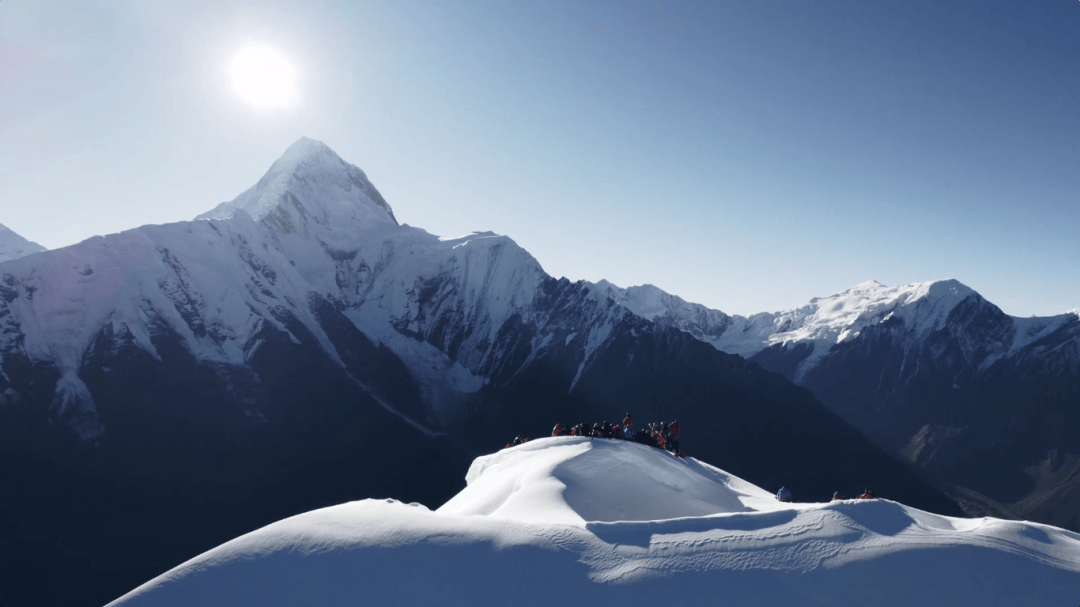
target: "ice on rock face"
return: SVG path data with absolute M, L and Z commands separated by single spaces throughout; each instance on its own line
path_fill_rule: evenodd
M 46 248 L 34 242 L 29 241 L 0 223 L 0 263 L 11 260 L 17 259 L 28 255 L 46 250 Z
M 113 602 L 112 607 L 219 605 L 289 606 L 374 604 L 415 605 L 548 605 L 562 601 L 627 605 L 656 605 L 658 598 L 678 597 L 679 605 L 833 605 L 872 600 L 881 605 L 957 604 L 972 605 L 1070 604 L 1080 583 L 1080 536 L 1051 526 L 987 518 L 959 519 L 931 514 L 885 499 L 836 501 L 829 503 L 780 503 L 766 491 L 710 465 L 630 442 L 578 437 L 541 438 L 475 460 L 464 491 L 436 511 L 391 500 L 364 500 L 305 513 L 249 533 L 184 563 Z

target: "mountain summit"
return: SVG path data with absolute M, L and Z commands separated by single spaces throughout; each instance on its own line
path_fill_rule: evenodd
M 321 141 L 302 137 L 290 146 L 258 182 L 231 202 L 222 203 L 212 210 L 197 217 L 197 219 L 226 219 L 242 209 L 258 222 L 269 216 L 284 230 L 304 229 L 311 222 L 327 227 L 337 225 L 344 221 L 346 226 L 387 218 L 396 224 L 392 209 L 361 169 L 346 162 Z

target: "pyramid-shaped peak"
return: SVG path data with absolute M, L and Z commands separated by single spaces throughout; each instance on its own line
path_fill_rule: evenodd
M 391 208 L 361 169 L 345 161 L 323 142 L 303 136 L 286 149 L 285 153 L 275 161 L 259 182 L 232 201 L 220 204 L 214 209 L 197 217 L 197 219 L 226 219 L 242 209 L 258 222 L 282 209 L 289 213 L 298 212 L 330 227 L 335 225 L 332 217 L 346 222 L 336 226 L 346 228 L 350 218 L 358 218 L 357 212 L 369 221 L 397 223 Z
M 280 171 L 296 170 L 303 166 L 324 165 L 328 168 L 333 168 L 341 166 L 349 166 L 331 148 L 321 141 L 305 137 L 301 137 L 287 148 L 283 155 L 273 164 L 269 173 Z

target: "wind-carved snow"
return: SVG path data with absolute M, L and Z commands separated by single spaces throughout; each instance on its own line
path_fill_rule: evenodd
M 46 248 L 34 242 L 28 240 L 1 224 L 0 225 L 0 263 L 29 255 L 46 250 Z
M 437 510 L 390 500 L 364 500 L 299 515 L 242 536 L 173 569 L 113 602 L 114 607 L 254 604 L 270 606 L 355 604 L 358 596 L 373 604 L 506 605 L 546 605 L 565 596 L 584 603 L 655 605 L 659 598 L 677 596 L 679 605 L 756 604 L 832 605 L 864 601 L 868 595 L 881 605 L 950 604 L 1004 605 L 1070 604 L 1080 583 L 1080 536 L 1051 526 L 989 518 L 959 519 L 935 515 L 884 499 L 835 501 L 830 503 L 780 503 L 764 490 L 708 464 L 630 442 L 576 437 L 542 438 L 477 459 L 469 470 L 466 489 Z

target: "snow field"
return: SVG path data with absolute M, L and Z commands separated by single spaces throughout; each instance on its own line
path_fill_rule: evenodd
M 994 605 L 1072 604 L 1080 587 L 1080 535 L 1048 526 L 991 519 L 957 519 L 934 515 L 885 500 L 800 504 L 780 504 L 767 492 L 707 464 L 629 442 L 579 437 L 542 438 L 476 460 L 468 473 L 468 487 L 437 511 L 389 500 L 364 500 L 295 516 L 233 540 L 170 571 L 112 603 L 116 606 L 227 605 L 488 605 L 610 601 L 638 606 L 667 600 L 683 605 L 713 604 L 772 605 L 787 602 L 816 606 L 868 599 L 879 605 L 950 604 Z

